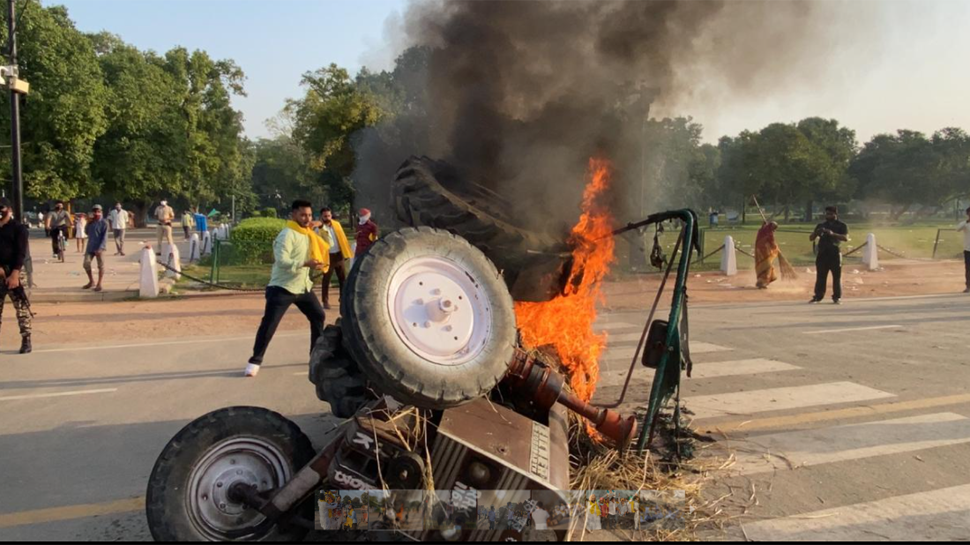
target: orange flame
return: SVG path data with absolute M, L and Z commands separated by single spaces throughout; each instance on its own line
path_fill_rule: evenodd
M 603 299 L 601 284 L 614 259 L 614 241 L 611 236 L 613 220 L 608 208 L 601 198 L 610 185 L 611 165 L 606 159 L 590 159 L 589 168 L 591 179 L 584 191 L 581 217 L 571 232 L 570 241 L 573 247 L 574 266 L 565 293 L 546 303 L 516 303 L 516 315 L 523 342 L 531 348 L 552 345 L 569 373 L 570 385 L 575 393 L 585 401 L 591 401 L 599 376 L 599 358 L 606 344 L 606 334 L 597 335 L 592 331 L 596 315 L 596 304 Z

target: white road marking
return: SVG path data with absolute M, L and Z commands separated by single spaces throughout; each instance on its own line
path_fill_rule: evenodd
M 696 418 L 710 418 L 733 415 L 745 415 L 773 411 L 883 399 L 896 396 L 892 394 L 849 382 L 836 382 L 815 385 L 756 390 L 741 392 L 689 397 L 685 399 L 685 403 L 695 414 Z
M 752 541 L 871 541 L 875 539 L 904 542 L 913 541 L 964 541 L 970 533 L 970 485 L 963 485 L 926 492 L 897 496 L 869 502 L 833 508 L 805 514 L 755 522 L 743 525 L 747 538 Z
M 0 401 L 4 401 L 30 399 L 45 398 L 65 396 L 84 395 L 89 394 L 108 393 L 117 391 L 117 388 L 112 388 L 110 389 L 101 389 L 53 393 L 37 394 L 31 394 L 14 396 L 0 397 Z
M 939 413 L 826 428 L 757 436 L 748 439 L 754 451 L 737 452 L 738 463 L 734 468 L 744 474 L 748 474 L 857 459 L 921 450 L 943 446 L 970 442 L 970 419 L 956 413 Z
M 634 341 L 639 341 L 642 335 L 642 331 L 633 333 L 614 334 L 608 334 L 608 343 L 614 343 Z
M 886 329 L 893 329 L 902 328 L 902 325 L 885 325 L 881 326 L 874 326 L 850 328 L 845 328 L 825 330 L 805 331 L 802 333 L 807 334 L 821 334 L 838 333 L 849 332 L 864 331 Z
M 70 352 L 132 348 L 139 348 L 157 346 L 165 346 L 222 342 L 229 342 L 247 340 L 252 340 L 255 334 L 243 337 L 213 338 L 207 338 L 201 337 L 197 339 L 181 340 L 172 340 L 150 343 L 127 344 L 115 345 L 107 345 L 72 347 L 34 350 L 33 353 L 47 353 Z M 304 331 L 298 332 L 282 332 L 274 334 L 274 338 L 283 337 L 308 336 L 308 333 Z
M 597 323 L 594 327 L 594 331 L 599 332 L 606 331 L 616 329 L 622 329 L 637 328 L 642 327 L 633 324 L 621 322 L 609 322 L 605 323 Z
M 733 376 L 748 375 L 787 371 L 801 369 L 799 367 L 779 361 L 764 359 L 746 359 L 744 360 L 722 361 L 718 362 L 695 364 L 692 373 L 692 380 Z M 601 371 L 601 380 L 599 384 L 605 386 L 615 386 L 623 383 L 629 370 L 629 365 L 621 369 L 604 369 L 605 373 Z M 634 371 L 637 382 L 642 381 L 645 388 L 652 384 L 653 370 L 648 370 L 649 374 L 640 370 L 638 365 L 638 369 Z
M 602 360 L 626 360 L 628 363 L 636 351 L 636 346 L 615 347 L 611 349 L 608 344 L 607 350 L 604 353 Z M 727 347 L 703 342 L 692 341 L 690 344 L 690 350 L 692 355 L 725 351 L 731 351 L 732 349 Z M 638 335 L 637 340 L 640 340 Z
M 695 364 L 693 368 L 692 378 L 697 379 L 715 378 L 726 376 L 746 375 L 795 370 L 801 367 L 774 360 L 757 358 L 755 359 L 748 359 Z

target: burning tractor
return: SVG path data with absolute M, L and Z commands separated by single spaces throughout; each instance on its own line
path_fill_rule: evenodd
M 679 390 L 681 368 L 689 368 L 684 307 L 686 278 L 692 249 L 696 247 L 696 216 L 687 210 L 655 215 L 620 231 L 676 219 L 683 225 L 674 255 L 682 247 L 669 321 L 652 321 L 655 303 L 638 349 L 643 364 L 657 369 L 645 417 L 620 416 L 611 406 L 593 406 L 576 377 L 565 378 L 554 351 L 525 348 L 517 322 L 517 306 L 569 297 L 571 290 L 598 274 L 581 253 L 561 242 L 518 229 L 502 215 L 498 196 L 474 185 L 463 194 L 448 188 L 446 164 L 414 157 L 403 165 L 393 186 L 396 213 L 410 226 L 382 238 L 354 263 L 341 298 L 341 321 L 325 330 L 310 355 L 309 379 L 335 416 L 349 419 L 319 452 L 314 450 L 308 437 L 292 422 L 272 411 L 253 407 L 231 407 L 210 413 L 185 426 L 165 447 L 150 476 L 146 501 L 149 526 L 156 540 L 299 540 L 314 527 L 317 491 L 334 489 L 451 491 L 460 496 L 487 490 L 549 490 L 564 494 L 570 487 L 568 433 L 570 412 L 585 418 L 591 431 L 620 448 L 645 448 L 660 408 Z M 508 537 L 496 531 L 463 529 L 461 524 L 440 520 L 412 536 L 419 539 L 491 541 Z M 447 519 L 454 510 L 438 510 L 428 516 Z M 371 528 L 394 528 L 381 522 Z

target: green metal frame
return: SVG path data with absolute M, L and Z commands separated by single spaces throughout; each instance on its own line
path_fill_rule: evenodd
M 647 413 L 642 426 L 637 446 L 638 451 L 642 453 L 652 432 L 659 409 L 670 401 L 671 397 L 679 391 L 683 357 L 681 350 L 681 319 L 686 299 L 686 285 L 693 251 L 699 250 L 699 242 L 697 238 L 697 216 L 692 210 L 682 209 L 652 216 L 653 222 L 662 221 L 669 219 L 679 219 L 683 221 L 683 240 L 669 317 L 666 343 L 667 349 L 661 358 L 655 372 Z M 674 410 L 679 414 L 679 406 Z

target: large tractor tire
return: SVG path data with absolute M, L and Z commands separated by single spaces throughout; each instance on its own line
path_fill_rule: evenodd
M 335 325 L 327 326 L 317 342 L 311 354 L 310 363 L 309 380 L 315 385 L 318 398 L 330 404 L 332 413 L 339 418 L 350 418 L 362 407 L 377 397 L 375 392 L 369 387 L 367 379 L 348 351 L 343 347 L 341 322 L 339 318 Z
M 261 492 L 281 487 L 312 459 L 314 451 L 310 441 L 297 425 L 275 412 L 255 407 L 230 407 L 207 414 L 188 424 L 167 444 L 156 462 L 150 477 L 146 497 L 146 513 L 150 531 L 155 541 L 299 541 L 306 535 L 307 529 L 273 524 L 257 511 L 233 500 L 228 492 L 236 482 L 255 486 Z M 303 517 L 313 520 L 314 501 L 306 501 L 298 509 Z
M 446 230 L 467 240 L 492 260 L 501 272 L 514 299 L 518 301 L 546 301 L 563 292 L 573 263 L 571 253 L 563 238 L 552 234 L 535 232 L 521 227 L 512 215 L 513 205 L 497 193 L 481 185 L 462 179 L 455 169 L 446 163 L 425 157 L 411 157 L 401 165 L 392 186 L 392 203 L 398 219 L 412 227 L 427 226 Z
M 435 410 L 453 407 L 487 394 L 506 374 L 516 343 L 516 325 L 512 299 L 498 271 L 483 253 L 461 238 L 442 230 L 421 227 L 403 229 L 380 239 L 356 260 L 345 285 L 345 295 L 341 301 L 343 341 L 362 371 L 378 390 L 406 404 Z

